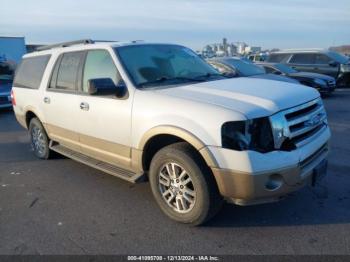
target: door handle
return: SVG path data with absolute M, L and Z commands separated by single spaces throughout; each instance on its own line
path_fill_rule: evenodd
M 43 103 L 50 104 L 50 98 L 48 97 L 44 97 L 43 101 L 45 102 Z
M 80 109 L 83 110 L 88 111 L 89 109 L 89 104 L 85 102 L 81 102 L 83 103 L 80 103 Z

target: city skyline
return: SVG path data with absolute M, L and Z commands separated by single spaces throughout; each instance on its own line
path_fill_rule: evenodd
M 90 0 L 69 1 L 65 0 L 58 2 L 39 0 L 28 1 L 20 0 L 1 4 L 5 0 L 0 0 L 2 10 L 0 25 L 0 35 L 25 36 L 28 44 L 44 44 L 84 38 L 115 40 L 129 40 L 140 39 L 157 42 L 172 42 L 186 45 L 196 49 L 200 49 L 207 44 L 218 42 L 225 36 L 229 42 L 243 41 L 254 46 L 260 46 L 264 49 L 279 48 L 305 48 L 318 47 L 325 48 L 350 43 L 350 35 L 347 30 L 350 23 L 350 2 L 346 0 L 337 0 L 330 2 L 324 0 L 320 1 L 312 0 L 308 1 L 296 0 L 285 2 L 275 0 L 267 1 L 252 0 L 248 1 L 215 1 L 207 0 L 201 1 L 179 0 L 175 1 L 149 0 L 146 7 L 142 1 L 131 0 L 127 2 L 108 0 L 101 2 Z

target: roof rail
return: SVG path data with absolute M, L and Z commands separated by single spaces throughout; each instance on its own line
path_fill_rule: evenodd
M 294 48 L 290 49 L 282 49 L 275 52 L 273 53 L 282 52 L 302 52 L 317 51 L 324 51 L 328 49 L 325 48 Z
M 42 51 L 51 49 L 61 47 L 66 47 L 75 45 L 84 44 L 92 44 L 96 42 L 90 39 L 83 39 L 81 40 L 72 41 L 68 42 L 64 42 L 50 45 L 47 45 L 40 47 L 37 48 L 36 51 Z

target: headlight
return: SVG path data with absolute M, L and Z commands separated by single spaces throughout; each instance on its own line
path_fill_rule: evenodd
M 314 79 L 313 82 L 317 84 L 322 86 L 326 86 L 327 84 L 325 80 L 321 79 Z
M 257 118 L 252 120 L 227 122 L 222 125 L 222 146 L 225 148 L 241 151 L 246 150 L 251 150 L 261 152 L 263 153 L 273 151 L 274 149 L 274 143 L 270 121 L 266 116 L 262 118 Z

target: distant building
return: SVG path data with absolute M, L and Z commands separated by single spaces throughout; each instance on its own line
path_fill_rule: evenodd
M 0 60 L 4 62 L 5 61 L 11 64 L 18 64 L 22 58 L 22 57 L 26 52 L 25 42 L 25 38 L 23 37 L 18 37 L 0 36 Z
M 340 46 L 337 46 L 328 48 L 330 49 L 330 50 L 338 52 L 344 54 L 349 55 L 350 53 L 350 45 L 344 45 Z
M 217 56 L 221 57 L 226 56 L 233 56 L 237 54 L 237 47 L 232 43 L 228 43 L 227 39 L 225 38 L 224 37 L 222 43 L 216 43 L 208 45 L 205 46 L 202 50 L 202 55 L 209 58 Z
M 236 46 L 237 48 L 237 53 L 243 55 L 245 53 L 245 49 L 248 45 L 244 42 L 237 42 L 233 44 L 237 45 Z

